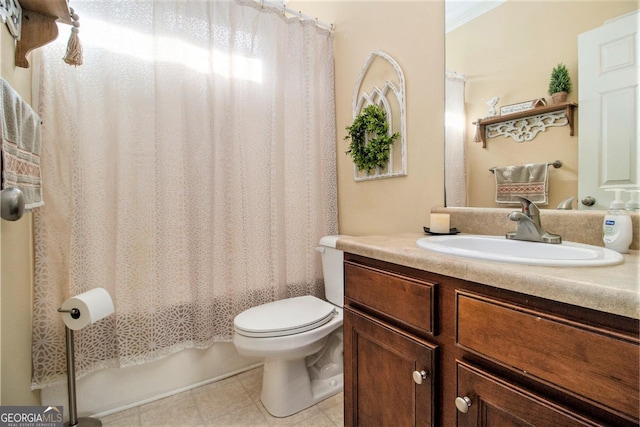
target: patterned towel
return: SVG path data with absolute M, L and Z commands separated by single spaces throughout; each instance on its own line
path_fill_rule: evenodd
M 527 164 L 520 166 L 515 166 L 499 167 L 495 168 L 496 190 L 496 203 L 501 204 L 517 204 L 521 203 L 513 196 L 519 196 L 524 197 L 539 205 L 548 205 L 548 167 L 547 163 L 537 163 L 535 164 Z
M 0 79 L 0 133 L 2 157 L 2 188 L 17 187 L 23 191 L 25 198 L 25 209 L 32 209 L 44 204 L 42 192 L 40 161 L 41 135 L 41 120 L 33 110 L 5 80 Z

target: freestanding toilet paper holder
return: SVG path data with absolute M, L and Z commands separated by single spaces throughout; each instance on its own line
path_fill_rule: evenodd
M 58 312 L 64 313 L 63 318 L 65 324 L 66 334 L 66 354 L 68 395 L 69 403 L 69 421 L 63 425 L 70 427 L 101 427 L 102 423 L 99 419 L 87 417 L 77 418 L 76 391 L 74 351 L 74 340 L 73 331 L 93 323 L 113 313 L 114 311 L 113 303 L 110 296 L 106 290 L 102 288 L 95 288 L 91 290 L 79 295 L 64 302 L 61 308 L 58 308 Z M 75 322 L 83 316 L 83 319 L 78 323 Z
M 66 337 L 65 335 L 66 347 L 67 383 L 68 387 L 69 413 L 69 421 L 63 425 L 66 427 L 72 427 L 76 426 L 83 427 L 101 427 L 102 423 L 99 419 L 87 417 L 83 417 L 78 419 L 77 415 L 76 394 L 75 371 L 74 348 L 74 338 L 73 331 L 69 327 L 65 325 Z M 76 308 L 66 310 L 59 307 L 58 312 L 65 313 L 69 313 L 74 320 L 80 318 L 80 310 Z

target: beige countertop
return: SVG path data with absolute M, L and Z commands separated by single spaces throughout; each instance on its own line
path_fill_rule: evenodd
M 423 270 L 460 279 L 488 285 L 517 292 L 632 318 L 640 319 L 640 300 L 639 251 L 635 250 L 625 255 L 625 262 L 621 265 L 601 267 L 548 267 L 521 265 L 468 259 L 433 252 L 418 247 L 416 241 L 425 235 L 420 233 L 410 233 L 385 236 L 367 236 L 355 237 L 341 236 L 337 243 L 337 248 L 346 252 Z

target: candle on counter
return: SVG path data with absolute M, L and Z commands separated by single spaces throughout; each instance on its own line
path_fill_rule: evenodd
M 444 234 L 450 232 L 450 214 L 435 213 L 431 213 L 430 216 L 430 227 L 429 231 L 432 233 L 437 233 Z

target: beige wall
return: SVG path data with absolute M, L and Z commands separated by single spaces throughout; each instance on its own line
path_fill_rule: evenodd
M 443 205 L 443 133 L 444 7 L 441 0 L 403 2 L 399 1 L 319 1 L 293 0 L 289 6 L 335 24 L 335 52 L 338 178 L 340 232 L 353 235 L 417 231 L 427 224 L 430 208 Z M 356 183 L 353 179 L 353 164 L 346 154 L 345 128 L 352 123 L 351 96 L 363 63 L 373 49 L 384 51 L 395 59 L 403 70 L 406 81 L 408 172 L 406 177 Z M 39 405 L 39 394 L 30 391 L 31 362 L 31 297 L 33 270 L 32 218 L 30 214 L 15 223 L 1 222 L 1 252 L 0 373 L 2 381 L 0 395 L 1 405 Z M 1 74 L 26 99 L 30 99 L 31 69 L 14 68 L 12 39 L 3 25 Z
M 30 387 L 32 367 L 31 362 L 31 317 L 33 278 L 33 225 L 32 214 L 28 213 L 18 221 L 12 222 L 0 220 L 0 349 L 0 405 L 40 405 L 39 392 L 31 392 Z M 14 42 L 5 25 L 2 25 L 0 36 L 1 41 L 0 74 L 27 101 L 31 101 L 31 69 L 16 68 L 14 60 Z
M 381 234 L 410 231 L 420 231 L 428 222 L 431 207 L 444 205 L 443 165 L 444 29 L 444 6 L 441 0 L 409 1 L 339 1 L 291 0 L 290 7 L 335 25 L 335 94 L 336 100 L 339 225 L 341 233 L 350 235 Z M 363 65 L 372 50 L 380 50 L 394 58 L 402 69 L 406 80 L 406 102 L 408 175 L 404 177 L 358 182 L 353 181 L 353 161 L 345 154 L 349 142 L 342 140 L 347 133 L 345 128 L 353 122 L 351 106 L 354 87 Z
M 510 138 L 499 137 L 488 140 L 486 150 L 479 144 L 472 142 L 475 128 L 471 123 L 479 117 L 485 117 L 489 108 L 481 99 L 488 99 L 496 95 L 500 97 L 499 106 L 545 97 L 550 105 L 551 100 L 547 92 L 551 70 L 559 63 L 565 63 L 570 73 L 573 85 L 568 101 L 578 102 L 577 35 L 602 25 L 606 20 L 638 9 L 638 0 L 560 1 L 534 0 L 508 0 L 507 2 L 465 25 L 447 34 L 446 41 L 446 69 L 466 75 L 466 106 L 467 122 L 466 133 L 468 197 L 469 206 L 495 207 L 495 178 L 489 171 L 490 167 L 537 162 L 563 161 L 564 165 L 561 169 L 550 169 L 549 208 L 555 208 L 560 201 L 569 196 L 577 196 L 578 144 L 578 110 L 575 114 L 575 136 L 570 137 L 568 127 L 550 128 L 529 142 L 517 143 Z

